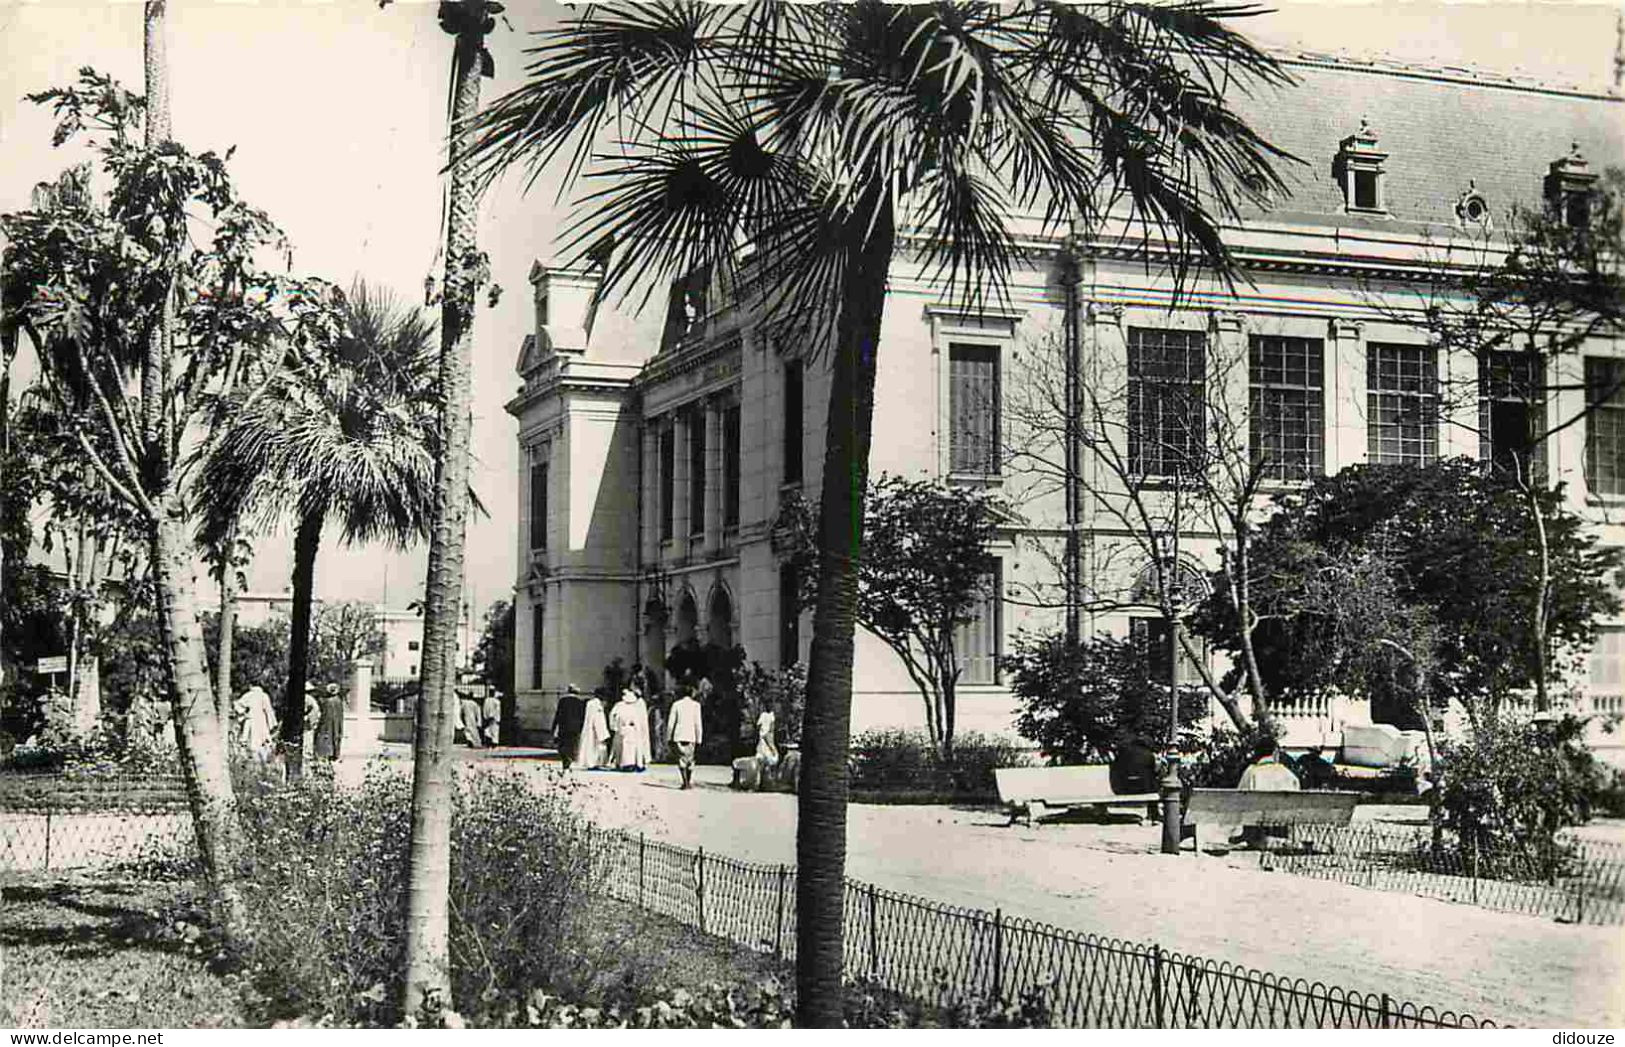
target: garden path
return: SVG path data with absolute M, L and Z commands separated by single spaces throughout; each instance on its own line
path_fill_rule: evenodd
M 1453 1010 L 1525 1028 L 1625 1027 L 1625 928 L 1582 926 L 1259 869 L 1257 855 L 1167 856 L 1156 853 L 1157 828 L 1132 824 L 1056 824 L 1037 829 L 1005 826 L 1003 816 L 988 808 L 853 805 L 849 813 L 848 875 L 856 879 L 953 905 L 991 909 L 1097 935 L 1161 944 L 1169 950 Z M 656 766 L 645 774 L 577 773 L 575 800 L 593 821 L 743 860 L 792 863 L 795 843 L 795 798 L 789 795 L 736 793 L 727 789 L 727 768 L 699 768 L 695 791 L 679 791 L 675 767 Z M 557 781 L 557 763 L 469 755 L 479 768 L 516 767 L 547 781 Z M 1361 818 L 1383 813 L 1383 808 L 1362 808 Z

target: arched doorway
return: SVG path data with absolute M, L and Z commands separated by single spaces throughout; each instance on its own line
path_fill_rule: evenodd
M 685 590 L 679 602 L 676 620 L 676 643 L 682 644 L 696 640 L 698 627 L 698 614 L 695 599 L 692 592 Z
M 708 639 L 710 643 L 725 648 L 731 648 L 734 642 L 733 615 L 732 602 L 725 588 L 719 585 L 712 590 L 707 623 Z

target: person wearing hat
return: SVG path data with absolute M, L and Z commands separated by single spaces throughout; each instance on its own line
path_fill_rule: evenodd
M 329 761 L 336 761 L 341 756 L 344 712 L 344 703 L 340 694 L 338 684 L 330 682 L 326 686 L 320 704 L 320 722 L 315 735 L 315 752 L 317 756 Z
M 576 685 L 570 684 L 556 706 L 552 727 L 553 742 L 558 752 L 563 767 L 567 772 L 574 764 L 586 714 L 586 705 Z
M 613 765 L 622 771 L 643 772 L 648 764 L 650 742 L 647 706 L 643 699 L 639 685 L 635 680 L 632 686 L 623 691 L 621 699 L 615 706 L 610 718 L 614 734 Z
M 481 723 L 482 718 L 480 705 L 473 697 L 472 692 L 466 689 L 458 689 L 456 693 L 460 706 L 465 735 L 469 745 L 475 748 L 482 748 Z

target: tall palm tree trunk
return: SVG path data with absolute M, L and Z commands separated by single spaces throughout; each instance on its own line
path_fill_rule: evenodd
M 154 513 L 148 522 L 157 617 L 179 751 L 202 863 L 229 938 L 242 927 L 241 900 L 234 883 L 235 852 L 240 841 L 226 748 L 214 706 L 189 565 L 192 548 L 184 503 L 173 473 L 170 436 L 165 420 L 163 383 L 170 370 L 175 319 L 172 275 L 163 300 L 160 322 L 149 339 L 141 374 L 141 418 L 145 471 Z M 150 149 L 171 139 L 166 34 L 166 0 L 146 0 L 144 7 L 144 65 L 147 100 L 145 142 Z
M 464 573 L 465 527 L 469 504 L 471 405 L 471 337 L 473 324 L 476 199 L 474 182 L 464 162 L 472 141 L 464 126 L 478 108 L 486 5 L 480 0 L 466 0 L 459 26 L 449 24 L 442 9 L 442 27 L 457 30 L 453 64 L 454 90 L 450 132 L 447 234 L 441 327 L 440 382 L 444 396 L 439 419 L 444 441 L 436 468 L 435 498 L 424 603 L 424 630 L 421 687 L 416 706 L 411 838 L 409 856 L 406 940 L 406 971 L 401 1008 L 406 1016 L 451 1005 L 449 974 L 449 897 L 451 805 L 450 755 L 453 739 L 454 664 Z
M 293 600 L 288 672 L 282 727 L 282 744 L 288 780 L 296 780 L 302 776 L 304 758 L 305 694 L 308 671 L 314 589 L 314 572 L 326 511 L 314 511 L 301 516 L 295 536 L 294 567 L 292 580 Z
M 802 1027 L 835 1028 L 843 1024 L 843 963 L 847 785 L 846 768 L 850 727 L 858 569 L 863 525 L 863 494 L 867 481 L 881 317 L 894 237 L 893 214 L 885 203 L 874 228 L 865 239 L 863 217 L 853 220 L 845 296 L 838 321 L 831 381 L 819 525 L 819 573 L 802 740 L 803 770 L 799 790 L 797 836 L 797 1024 Z
M 7 489 L 6 471 L 10 462 L 11 432 L 10 402 L 12 366 L 18 350 L 18 329 L 10 324 L 0 324 L 0 489 Z M 9 246 L 5 234 L 0 230 L 0 309 L 4 308 L 4 258 Z M 4 592 L 4 582 L 6 566 L 4 545 L 0 542 L 0 593 Z M 0 686 L 6 682 L 5 663 L 0 658 Z
M 232 528 L 226 538 L 226 557 L 222 564 L 219 588 L 219 614 L 216 656 L 216 671 L 215 694 L 217 715 L 226 733 L 230 737 L 233 684 L 232 664 L 237 606 L 236 572 L 231 560 L 231 552 L 236 542 L 236 529 Z

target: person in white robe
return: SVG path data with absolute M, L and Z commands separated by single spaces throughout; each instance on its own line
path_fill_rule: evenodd
M 642 697 L 635 689 L 627 689 L 613 710 L 612 722 L 615 738 L 614 765 L 624 771 L 644 771 L 649 761 L 648 709 Z
M 761 710 L 757 719 L 757 745 L 755 754 L 762 767 L 764 774 L 771 771 L 779 760 L 779 753 L 776 742 L 776 717 L 771 707 L 764 705 Z
M 583 722 L 574 761 L 575 765 L 587 769 L 602 769 L 607 765 L 610 737 L 609 726 L 601 699 L 596 693 L 586 699 Z
M 256 683 L 237 699 L 235 710 L 238 722 L 238 738 L 245 749 L 260 760 L 268 759 L 276 729 L 274 709 L 268 694 Z

